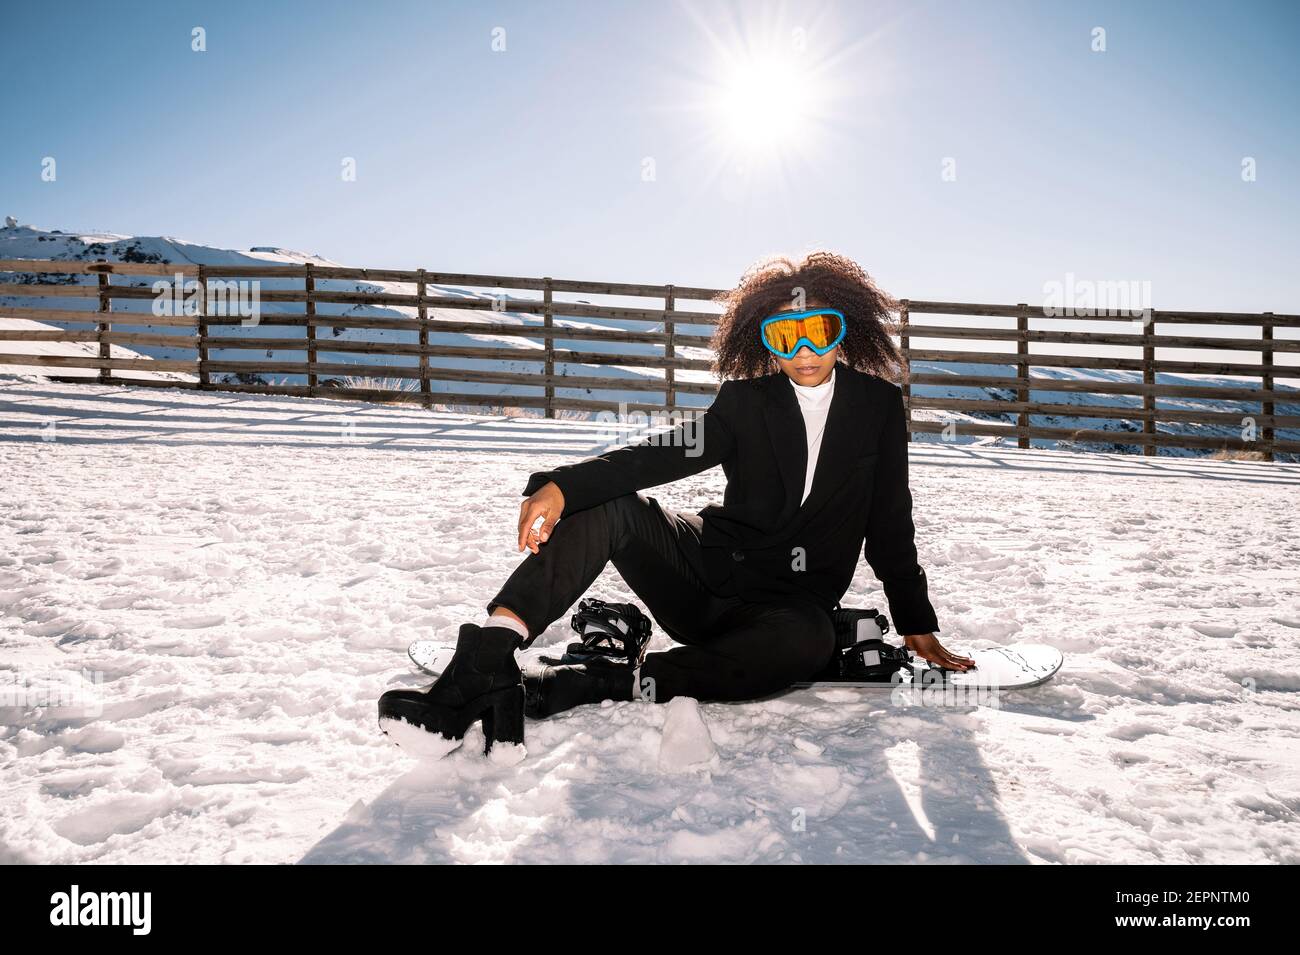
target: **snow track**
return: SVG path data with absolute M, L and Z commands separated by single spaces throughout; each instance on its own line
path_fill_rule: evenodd
M 422 683 L 404 655 L 412 638 L 455 635 L 523 557 L 512 547 L 521 489 L 530 470 L 597 451 L 610 440 L 585 422 L 429 413 L 411 408 L 0 378 L 0 678 L 1 861 L 72 862 L 613 861 L 1300 862 L 1300 465 L 914 445 L 911 458 L 919 544 L 945 641 L 959 648 L 1020 640 L 1049 643 L 1067 653 L 1066 668 L 1047 686 L 1005 696 L 998 707 L 895 707 L 887 694 L 807 690 L 753 704 L 688 706 L 664 741 L 669 708 L 627 703 L 585 708 L 527 727 L 526 754 L 505 746 L 486 761 L 475 738 L 439 762 L 417 762 L 378 732 L 374 702 L 386 687 Z M 647 494 L 692 510 L 722 496 L 717 470 Z M 879 590 L 864 562 L 845 603 L 881 606 Z M 635 599 L 611 567 L 593 589 L 611 600 Z M 71 684 L 78 706 L 37 706 Z M 562 618 L 538 642 L 567 641 Z

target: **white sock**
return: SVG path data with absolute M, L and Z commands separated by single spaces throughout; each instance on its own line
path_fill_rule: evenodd
M 528 628 L 521 622 L 505 614 L 494 614 L 488 616 L 480 626 L 481 628 L 490 627 L 508 627 L 520 635 L 521 639 L 525 640 L 529 638 Z

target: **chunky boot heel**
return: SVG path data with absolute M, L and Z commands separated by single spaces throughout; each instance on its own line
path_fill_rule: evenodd
M 522 744 L 524 740 L 524 720 L 525 688 L 522 684 L 493 694 L 482 716 L 482 722 L 485 738 L 485 754 L 489 753 L 494 743 Z
M 482 719 L 486 740 L 485 754 L 495 742 L 523 743 L 524 690 L 521 672 L 513 655 L 521 643 L 519 634 L 507 627 L 481 627 L 466 623 L 460 629 L 454 654 L 446 669 L 431 686 L 423 690 L 397 689 L 386 691 L 377 703 L 380 727 L 387 735 L 393 723 L 404 723 L 455 744 L 462 739 L 471 725 Z M 392 737 L 403 746 L 411 740 L 407 730 L 397 726 Z

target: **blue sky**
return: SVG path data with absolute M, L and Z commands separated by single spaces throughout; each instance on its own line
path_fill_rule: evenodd
M 6 3 L 0 49 L 5 67 L 0 212 L 40 227 L 172 236 L 221 247 L 287 246 L 355 265 L 727 286 L 759 255 L 828 246 L 853 256 L 897 296 L 970 301 L 1037 301 L 1046 282 L 1065 278 L 1150 282 L 1155 307 L 1297 311 L 1300 137 L 1295 106 L 1300 89 L 1300 4 L 1259 2 L 985 3 L 461 2 Z M 755 100 L 756 85 L 776 78 L 775 100 Z M 40 181 L 44 156 L 57 159 L 57 182 Z M 192 27 L 205 28 L 207 52 L 191 51 Z M 1256 160 L 1257 181 L 1242 182 L 1242 157 Z M 342 158 L 356 159 L 357 181 L 342 181 Z M 1091 50 L 1093 28 L 1105 28 L 1106 52 Z M 495 29 L 504 29 L 505 51 L 491 49 Z M 941 176 L 945 159 L 955 160 L 955 182 Z

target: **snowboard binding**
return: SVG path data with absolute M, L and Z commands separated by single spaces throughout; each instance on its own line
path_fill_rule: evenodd
M 912 669 L 912 660 L 909 650 L 886 642 L 883 638 L 890 628 L 889 623 L 884 614 L 874 609 L 843 608 L 838 606 L 830 612 L 835 629 L 836 650 L 828 666 L 816 679 L 820 682 L 870 683 L 888 683 L 898 679 L 895 674 Z
M 897 647 L 879 639 L 868 639 L 857 643 L 837 654 L 837 679 L 848 682 L 889 683 L 901 680 L 898 674 L 912 671 L 912 660 L 910 652 L 904 647 Z
M 650 618 L 634 604 L 608 602 L 595 598 L 583 598 L 571 618 L 571 626 L 580 639 L 568 645 L 560 659 L 541 658 L 542 662 L 554 665 L 593 663 L 637 667 L 643 662 L 650 637 L 652 626 Z
M 837 604 L 831 615 L 835 630 L 837 652 L 850 648 L 860 641 L 872 639 L 880 640 L 889 631 L 890 627 L 888 620 L 884 614 L 874 609 L 844 608 Z

